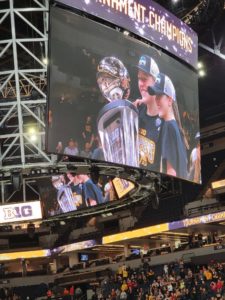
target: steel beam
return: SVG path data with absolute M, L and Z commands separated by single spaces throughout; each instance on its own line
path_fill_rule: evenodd
M 16 1 L 9 0 L 9 8 L 0 10 L 0 23 L 3 27 L 8 19 L 11 29 L 11 38 L 0 41 L 1 48 L 0 53 L 0 58 L 6 55 L 10 57 L 14 64 L 13 70 L 6 68 L 0 72 L 0 113 L 0 126 L 7 129 L 1 133 L 0 138 L 1 149 L 0 168 L 0 172 L 6 172 L 10 174 L 13 170 L 17 169 L 24 173 L 26 169 L 43 167 L 45 168 L 53 164 L 51 157 L 43 151 L 45 131 L 45 124 L 43 112 L 46 104 L 46 96 L 44 89 L 47 83 L 46 75 L 47 71 L 47 65 L 43 62 L 43 58 L 47 58 L 48 26 L 48 20 L 49 0 L 31 0 L 28 7 L 16 7 Z M 18 60 L 18 47 L 22 48 L 26 53 L 31 62 L 29 68 L 22 66 Z M 21 22 L 24 22 L 29 29 L 22 39 L 20 35 L 17 39 L 17 29 L 15 23 L 15 17 L 20 19 Z M 38 129 L 37 136 L 38 140 L 37 143 L 31 142 L 28 131 L 29 124 L 26 122 L 28 116 L 32 123 Z M 5 182 L 0 179 L 1 183 L 1 199 L 2 203 L 9 202 L 13 194 L 6 196 Z M 35 16 L 32 20 L 27 18 L 27 12 L 31 12 L 42 18 L 43 25 L 41 30 L 37 25 Z M 31 43 L 35 46 L 40 47 L 41 42 L 43 50 L 39 52 L 31 50 L 25 43 Z M 23 201 L 26 201 L 26 180 L 23 180 Z M 37 90 L 38 95 L 38 99 L 33 98 L 33 91 Z M 39 68 L 32 68 L 34 59 L 38 64 Z M 10 184 L 9 180 L 6 184 Z M 14 122 L 10 123 L 11 119 Z

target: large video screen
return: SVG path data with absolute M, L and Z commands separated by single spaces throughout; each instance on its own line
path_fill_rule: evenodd
M 50 24 L 49 97 L 49 106 L 47 144 L 48 152 L 61 154 L 65 156 L 72 156 L 110 162 L 141 168 L 163 173 L 199 183 L 201 179 L 200 170 L 200 148 L 198 94 L 198 81 L 197 74 L 191 69 L 169 56 L 158 50 L 117 31 L 100 24 L 94 21 L 58 7 L 52 7 L 50 13 Z
M 130 181 L 118 178 L 111 178 L 104 175 L 100 175 L 97 181 L 93 180 L 89 174 L 80 174 L 78 175 L 67 172 L 67 173 L 56 175 L 46 178 L 39 179 L 39 191 L 42 204 L 44 217 L 48 218 L 67 213 L 79 211 L 82 209 L 87 209 L 94 206 L 97 206 L 111 203 L 124 197 L 130 192 L 135 189 L 135 185 Z

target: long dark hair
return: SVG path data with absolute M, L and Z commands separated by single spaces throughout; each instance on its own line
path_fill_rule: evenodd
M 184 143 L 186 147 L 186 149 L 190 150 L 188 149 L 190 148 L 189 146 L 188 139 L 184 129 L 183 129 L 180 117 L 178 105 L 176 100 L 175 102 L 173 99 L 172 107 L 175 119 L 176 120 L 181 133 L 184 141 Z

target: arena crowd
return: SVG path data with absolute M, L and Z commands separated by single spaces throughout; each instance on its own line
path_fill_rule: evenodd
M 225 272 L 225 267 L 222 263 L 212 262 L 205 266 L 185 264 L 182 260 L 164 266 L 150 267 L 148 261 L 143 261 L 143 264 L 137 269 L 133 269 L 125 265 L 125 264 L 119 268 L 116 274 L 114 274 L 109 278 L 101 282 L 101 288 L 96 291 L 92 297 L 92 300 L 118 300 L 122 299 L 133 300 L 187 300 L 208 300 L 225 299 L 225 290 L 224 286 Z

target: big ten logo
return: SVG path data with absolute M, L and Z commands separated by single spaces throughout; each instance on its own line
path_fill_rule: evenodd
M 28 205 L 26 205 L 21 207 L 19 206 L 4 208 L 3 207 L 4 214 L 4 218 L 5 220 L 17 218 L 28 217 L 32 216 L 32 206 Z

